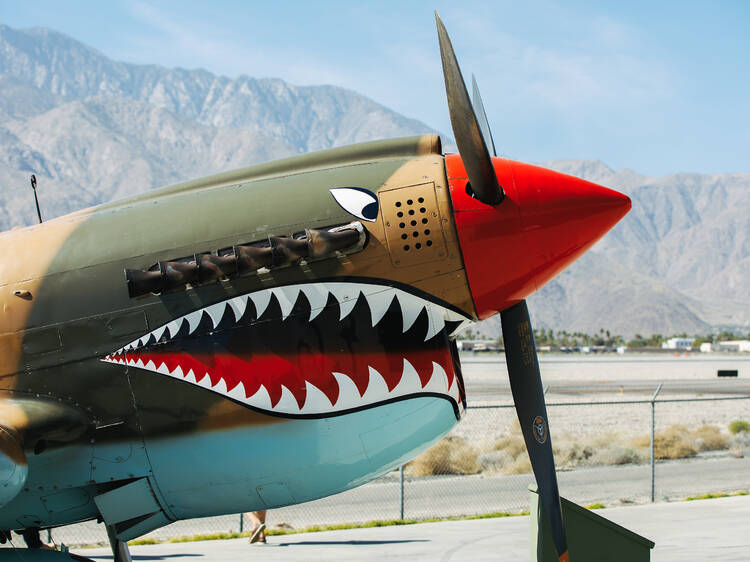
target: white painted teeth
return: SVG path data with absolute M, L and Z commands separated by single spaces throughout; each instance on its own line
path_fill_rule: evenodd
M 433 337 L 443 329 L 445 325 L 445 321 L 444 316 L 440 310 L 433 304 L 430 304 L 426 307 L 428 316 L 428 329 L 424 341 L 427 341 Z
M 333 283 L 328 286 L 330 292 L 332 293 L 339 303 L 340 307 L 340 320 L 343 320 L 354 309 L 361 291 L 360 285 L 348 283 Z
M 318 413 L 333 412 L 334 405 L 326 395 L 319 389 L 308 381 L 306 381 L 306 397 L 303 411 L 312 413 L 314 412 Z
M 185 316 L 185 318 L 188 322 L 189 326 L 189 334 L 194 333 L 201 321 L 203 314 L 203 308 L 198 310 L 190 313 Z
M 393 396 L 405 396 L 413 394 L 419 394 L 422 390 L 422 386 L 420 378 L 415 368 L 404 358 L 402 376 L 399 382 L 392 392 Z
M 447 374 L 441 365 L 433 361 L 431 375 L 424 387 L 418 372 L 408 360 L 404 359 L 401 377 L 393 389 L 389 390 L 384 378 L 375 368 L 369 367 L 369 381 L 365 392 L 362 396 L 349 374 L 337 372 L 331 373 L 338 385 L 338 396 L 334 402 L 322 391 L 309 381 L 305 381 L 306 391 L 304 403 L 300 406 L 290 388 L 282 384 L 280 388 L 281 395 L 276 404 L 272 405 L 268 389 L 262 385 L 252 396 L 247 396 L 243 382 L 228 390 L 225 380 L 221 378 L 214 384 L 210 373 L 204 371 L 199 377 L 191 370 L 185 375 L 180 365 L 170 372 L 165 362 L 160 362 L 158 366 L 154 360 L 137 358 L 126 360 L 109 356 L 103 361 L 121 363 L 159 373 L 193 384 L 258 409 L 283 414 L 300 415 L 325 415 L 362 408 L 396 398 L 417 396 L 427 393 L 431 395 L 443 395 L 450 398 L 460 407 L 458 384 L 454 381 L 449 388 Z
M 299 286 L 287 286 L 272 290 L 277 299 L 282 313 L 282 319 L 286 319 L 291 312 L 297 300 L 299 292 Z
M 448 394 L 448 379 L 444 369 L 437 362 L 432 362 L 433 370 L 432 375 L 426 386 L 423 389 L 424 392 L 443 394 Z
M 270 411 L 274 411 L 273 407 L 271 406 L 271 402 L 269 394 L 265 387 L 261 385 L 254 395 L 248 399 L 247 397 L 243 398 L 242 401 L 248 404 L 264 410 Z
M 196 377 L 198 385 L 204 388 L 211 390 L 213 386 L 211 380 L 211 378 L 208 372 L 205 372 L 201 378 L 199 379 Z
M 354 381 L 347 375 L 343 373 L 334 372 L 333 375 L 336 379 L 338 384 L 339 390 L 338 398 L 335 405 L 337 409 L 345 410 L 357 407 L 361 402 L 362 399 Z
M 240 320 L 244 314 L 247 307 L 248 298 L 247 294 L 242 296 L 233 298 L 227 301 L 230 308 L 232 309 L 236 322 Z
M 167 325 L 161 326 L 163 327 L 158 328 L 151 333 L 155 336 L 155 341 L 159 341 L 167 329 Z
M 402 316 L 402 332 L 406 332 L 414 323 L 424 307 L 424 301 L 417 297 L 399 290 L 396 296 L 400 305 Z
M 282 412 L 299 412 L 300 410 L 299 406 L 295 398 L 290 390 L 286 386 L 282 384 L 281 387 L 281 397 L 273 409 Z
M 234 297 L 189 313 L 157 328 L 107 356 L 103 361 L 127 365 L 152 371 L 200 386 L 258 409 L 285 414 L 320 415 L 365 407 L 395 398 L 424 394 L 445 395 L 462 408 L 455 378 L 449 387 L 445 368 L 433 362 L 431 376 L 424 386 L 416 369 L 407 359 L 403 360 L 402 374 L 395 388 L 389 390 L 384 377 L 373 367 L 369 367 L 369 380 L 363 396 L 348 373 L 332 372 L 338 386 L 338 397 L 334 402 L 319 388 L 307 380 L 305 400 L 301 408 L 291 389 L 282 385 L 279 402 L 272 407 L 268 389 L 262 386 L 248 398 L 245 384 L 241 383 L 229 390 L 223 378 L 213 385 L 209 372 L 195 373 L 190 369 L 186 374 L 179 365 L 170 372 L 167 364 L 154 359 L 134 357 L 126 358 L 126 354 L 144 346 L 175 338 L 187 321 L 188 334 L 194 334 L 206 314 L 215 330 L 230 311 L 237 323 L 246 314 L 248 303 L 252 300 L 256 317 L 262 316 L 269 306 L 272 295 L 278 301 L 282 319 L 288 319 L 302 292 L 311 306 L 309 321 L 313 320 L 327 307 L 331 294 L 339 304 L 339 318 L 343 320 L 352 313 L 362 294 L 370 310 L 372 326 L 376 326 L 384 319 L 395 298 L 401 313 L 401 331 L 406 332 L 412 328 L 422 312 L 426 311 L 428 321 L 424 341 L 428 341 L 442 332 L 447 322 L 460 322 L 454 332 L 462 329 L 472 321 L 468 317 L 395 287 L 364 283 L 330 282 L 293 285 L 261 290 L 251 294 Z
M 459 325 L 455 327 L 453 331 L 449 334 L 448 333 L 449 337 L 452 337 L 458 334 L 473 323 L 469 320 L 463 320 Z
M 392 302 L 395 296 L 395 291 L 389 288 L 381 288 L 381 290 L 365 295 L 370 309 L 372 322 L 373 327 L 377 325 L 386 313 Z
M 184 322 L 184 318 L 180 318 L 175 320 L 173 320 L 165 326 L 169 333 L 168 338 L 171 339 L 175 337 L 181 328 Z
M 311 308 L 311 312 L 308 321 L 311 321 L 320 314 L 327 304 L 329 292 L 325 286 L 320 284 L 307 284 L 302 286 L 301 290 L 307 298 Z
M 213 328 L 216 329 L 222 320 L 227 307 L 226 302 L 222 302 L 210 306 L 205 308 L 205 311 L 211 319 Z
M 382 399 L 383 396 L 388 396 L 389 392 L 387 384 L 384 378 L 378 371 L 371 367 L 369 367 L 369 382 L 365 393 L 363 396 L 364 403 L 374 403 Z
M 245 388 L 243 383 L 239 382 L 234 388 L 228 391 L 227 395 L 228 397 L 241 402 L 246 401 L 247 399 Z
M 270 301 L 271 291 L 267 290 L 262 290 L 257 292 L 250 295 L 250 297 L 253 301 L 256 311 L 256 318 L 260 318 L 265 311 Z
M 383 320 L 395 297 L 401 312 L 401 328 L 404 333 L 412 327 L 424 309 L 427 313 L 428 325 L 423 341 L 431 339 L 443 330 L 446 321 L 461 322 L 449 336 L 458 332 L 471 323 L 470 319 L 460 313 L 443 307 L 397 288 L 380 285 L 356 283 L 332 282 L 294 285 L 261 290 L 251 294 L 236 297 L 199 309 L 174 320 L 137 339 L 115 352 L 117 354 L 148 345 L 152 335 L 157 343 L 165 336 L 171 340 L 178 334 L 184 323 L 188 323 L 188 334 L 193 334 L 202 322 L 204 313 L 209 316 L 213 330 L 217 328 L 231 308 L 236 323 L 244 316 L 249 300 L 254 304 L 256 317 L 262 316 L 269 306 L 272 294 L 276 299 L 280 308 L 282 320 L 288 319 L 302 291 L 311 306 L 309 321 L 314 320 L 327 306 L 330 294 L 339 302 L 340 320 L 346 318 L 356 307 L 360 294 L 364 295 L 370 310 L 373 328 Z
M 228 390 L 226 385 L 226 381 L 222 378 L 220 378 L 216 385 L 212 388 L 212 390 L 220 394 L 225 396 L 228 394 Z

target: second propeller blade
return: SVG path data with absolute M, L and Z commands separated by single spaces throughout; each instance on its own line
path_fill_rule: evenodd
M 525 301 L 521 302 L 501 312 L 502 328 L 508 373 L 516 410 L 542 502 L 549 519 L 553 540 L 561 562 L 568 560 L 567 543 L 563 526 L 561 507 L 553 454 L 547 421 L 547 414 L 538 362 L 527 305 Z
M 459 152 L 468 176 L 470 185 L 475 198 L 489 205 L 495 205 L 501 202 L 504 196 L 504 192 L 497 179 L 489 151 L 484 139 L 467 91 L 448 33 L 436 12 L 436 17 L 445 85 L 452 127 Z

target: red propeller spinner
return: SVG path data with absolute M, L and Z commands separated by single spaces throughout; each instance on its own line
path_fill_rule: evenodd
M 631 209 L 630 199 L 621 193 L 578 178 L 536 166 L 494 157 L 492 161 L 499 182 L 505 193 L 503 201 L 494 207 L 483 203 L 467 193 L 468 178 L 459 154 L 446 155 L 446 164 L 459 239 L 471 291 L 478 316 L 483 319 L 516 304 L 541 287 L 580 256 L 616 224 Z

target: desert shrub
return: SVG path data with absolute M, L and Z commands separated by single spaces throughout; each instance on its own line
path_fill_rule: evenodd
M 694 439 L 694 444 L 699 451 L 722 450 L 729 448 L 729 439 L 726 435 L 722 434 L 719 427 L 712 425 L 703 425 L 690 433 Z
M 503 471 L 506 474 L 522 474 L 531 473 L 532 471 L 530 460 L 527 453 L 526 455 L 525 451 L 524 454 L 519 456 L 510 464 L 505 467 Z
M 711 425 L 705 425 L 693 430 L 681 425 L 673 425 L 655 435 L 655 458 L 660 459 L 677 459 L 695 456 L 700 451 L 724 450 L 729 448 L 730 442 L 729 437 L 722 433 L 719 427 Z M 650 439 L 648 435 L 644 435 L 633 440 L 632 445 L 637 447 L 648 448 L 650 444 Z
M 504 450 L 493 450 L 479 455 L 477 460 L 481 473 L 499 473 L 507 466 L 511 465 L 516 460 L 511 454 Z
M 410 475 L 417 476 L 443 475 L 450 474 L 475 474 L 479 472 L 478 455 L 477 451 L 463 439 L 450 435 L 439 442 L 407 465 L 407 469 Z
M 732 435 L 735 435 L 739 433 L 750 433 L 750 423 L 746 421 L 742 420 L 733 420 L 729 425 L 729 430 Z
M 667 427 L 664 431 L 656 433 L 654 440 L 654 453 L 656 459 L 675 459 L 691 457 L 696 455 L 698 451 L 693 442 L 693 439 L 685 426 L 679 425 Z M 645 435 L 632 440 L 632 446 L 647 448 L 650 446 L 650 435 Z
M 595 465 L 610 465 L 637 464 L 645 460 L 644 456 L 634 448 L 611 443 L 608 447 L 597 449 L 588 460 L 588 464 Z
M 493 449 L 497 451 L 504 451 L 515 459 L 526 450 L 525 443 L 523 437 L 515 435 L 510 435 L 505 437 L 504 437 L 495 442 Z
M 530 473 L 532 470 L 525 443 L 517 421 L 510 427 L 510 435 L 504 437 L 496 441 L 492 447 L 495 454 L 501 453 L 503 460 L 501 468 L 503 474 L 521 474 Z
M 576 440 L 570 440 L 563 438 L 557 440 L 553 440 L 553 452 L 555 459 L 557 465 L 561 467 L 572 467 L 584 464 L 594 454 L 595 450 L 590 444 L 583 444 Z

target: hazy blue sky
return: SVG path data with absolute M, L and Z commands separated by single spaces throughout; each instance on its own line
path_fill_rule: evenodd
M 717 172 L 750 171 L 750 2 L 544 2 L 410 1 L 346 2 L 230 1 L 220 2 L 168 1 L 151 3 L 135 1 L 77 2 L 0 0 L 0 21 L 14 27 L 42 26 L 57 29 L 119 60 L 203 69 L 230 76 L 278 77 L 296 84 L 335 84 L 356 90 L 395 110 L 447 133 L 450 129 L 432 10 L 438 9 L 450 33 L 465 76 L 477 76 L 499 152 L 517 159 L 536 162 L 554 158 L 600 158 L 614 168 L 628 167 L 654 176 L 677 171 Z

